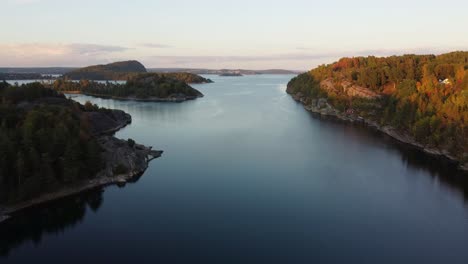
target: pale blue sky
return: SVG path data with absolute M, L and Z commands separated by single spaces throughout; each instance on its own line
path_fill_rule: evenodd
M 452 50 L 468 50 L 468 1 L 453 0 L 437 1 L 428 0 L 422 1 L 397 0 L 389 1 L 354 0 L 305 1 L 299 0 L 280 1 L 246 0 L 231 1 L 209 0 L 192 1 L 176 0 L 168 1 L 132 0 L 0 0 L 1 17 L 0 66 L 79 66 L 128 59 L 138 59 L 148 67 L 250 68 L 254 69 L 267 68 L 308 69 L 322 63 L 329 63 L 343 56 L 374 55 L 385 55 L 409 53 L 440 53 Z

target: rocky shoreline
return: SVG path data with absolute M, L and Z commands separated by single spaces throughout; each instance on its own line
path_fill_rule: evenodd
M 120 110 L 112 110 L 112 115 L 115 119 L 107 120 L 108 115 L 99 115 L 91 117 L 92 123 L 101 123 L 101 126 L 96 128 L 93 133 L 97 138 L 98 142 L 103 149 L 102 156 L 106 166 L 92 179 L 74 183 L 54 192 L 45 194 L 30 200 L 24 201 L 17 203 L 0 206 L 0 223 L 9 219 L 17 212 L 21 210 L 58 199 L 77 194 L 89 190 L 114 184 L 123 184 L 133 181 L 146 171 L 150 161 L 161 156 L 163 151 L 152 150 L 152 148 L 143 145 L 130 143 L 126 140 L 118 139 L 113 136 L 109 135 L 121 129 L 131 122 L 131 116 Z M 127 168 L 125 172 L 116 170 L 119 167 Z
M 394 128 L 390 126 L 381 126 L 378 122 L 354 115 L 347 115 L 342 113 L 327 103 L 326 99 L 315 99 L 308 103 L 308 100 L 300 94 L 291 94 L 292 98 L 303 105 L 306 110 L 312 113 L 325 117 L 332 118 L 347 122 L 363 124 L 389 136 L 398 141 L 412 146 L 420 150 L 429 155 L 446 159 L 455 164 L 458 164 L 458 167 L 461 171 L 468 172 L 468 163 L 463 163 L 448 152 L 449 151 L 426 146 L 416 141 L 413 137 Z
M 181 94 L 166 98 L 154 97 L 150 97 L 142 99 L 143 98 L 131 97 L 122 97 L 112 96 L 102 95 L 90 93 L 84 93 L 77 91 L 68 91 L 63 93 L 72 95 L 81 94 L 88 96 L 96 97 L 97 98 L 110 99 L 122 101 L 127 101 L 148 102 L 173 102 L 177 103 L 192 100 L 203 97 L 203 95 L 196 96 L 192 96 L 182 95 Z

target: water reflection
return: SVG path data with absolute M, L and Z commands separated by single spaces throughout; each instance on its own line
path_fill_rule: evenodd
M 435 183 L 441 183 L 445 186 L 452 189 L 450 190 L 459 192 L 463 197 L 464 201 L 468 204 L 468 173 L 457 169 L 457 165 L 446 159 L 429 155 L 416 148 L 400 142 L 389 136 L 363 125 L 346 123 L 342 121 L 328 118 L 321 118 L 320 116 L 310 113 L 311 117 L 321 119 L 320 121 L 338 126 L 333 129 L 342 129 L 343 133 L 352 140 L 359 141 L 373 141 L 372 144 L 377 144 L 389 151 L 397 152 L 401 158 L 402 163 L 405 164 L 408 170 L 425 172 L 433 178 Z
M 455 164 L 440 158 L 430 156 L 417 149 L 415 149 L 397 142 L 387 136 L 384 136 L 387 141 L 393 141 L 389 143 L 401 154 L 401 158 L 404 164 L 413 169 L 421 170 L 427 172 L 434 180 L 442 183 L 451 188 L 452 190 L 459 191 L 463 196 L 465 203 L 468 203 L 468 173 L 458 170 Z
M 103 189 L 98 189 L 55 201 L 16 213 L 13 218 L 0 225 L 0 257 L 7 257 L 11 250 L 28 241 L 32 241 L 36 245 L 40 244 L 44 235 L 49 234 L 55 234 L 62 233 L 67 229 L 71 228 L 82 222 L 88 210 L 97 212 L 103 203 Z

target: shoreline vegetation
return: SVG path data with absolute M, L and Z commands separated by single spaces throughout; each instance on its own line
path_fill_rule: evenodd
M 180 79 L 189 80 L 193 80 L 193 75 L 179 74 L 177 78 L 172 75 L 152 73 L 142 73 L 131 77 L 123 84 L 112 82 L 97 82 L 88 80 L 72 81 L 65 79 L 59 79 L 51 84 L 47 85 L 47 87 L 63 93 L 80 94 L 103 98 L 108 98 L 120 100 L 129 100 L 149 102 L 181 102 L 198 98 L 203 97 L 203 94 Z M 208 80 L 198 75 L 204 80 Z
M 320 116 L 336 118 L 348 122 L 361 123 L 373 128 L 401 142 L 417 148 L 430 155 L 444 158 L 456 164 L 461 171 L 468 172 L 468 52 L 454 52 L 437 56 L 433 55 L 414 55 L 394 56 L 385 58 L 369 57 L 344 58 L 332 64 L 320 66 L 291 80 L 287 86 L 287 92 L 295 100 L 303 104 L 305 109 Z
M 0 223 L 7 220 L 18 211 L 54 200 L 89 190 L 114 184 L 121 185 L 135 180 L 144 173 L 150 161 L 161 156 L 162 152 L 136 143 L 133 139 L 124 140 L 115 138 L 112 134 L 131 123 L 131 116 L 123 111 L 100 108 L 88 102 L 82 105 L 38 83 L 12 86 L 4 82 L 0 84 L 0 110 L 0 156 L 2 163 L 0 167 Z
M 109 98 L 119 100 L 129 100 L 149 102 L 181 102 L 198 98 L 203 96 L 203 94 L 188 84 L 195 84 L 212 83 L 212 80 L 208 79 L 196 74 L 183 72 L 159 73 L 149 73 L 145 67 L 139 61 L 123 61 L 102 65 L 94 65 L 74 70 L 67 73 L 61 78 L 52 83 L 48 87 L 61 92 L 68 93 L 81 94 L 103 98 Z M 124 84 L 113 81 L 122 81 L 126 81 Z

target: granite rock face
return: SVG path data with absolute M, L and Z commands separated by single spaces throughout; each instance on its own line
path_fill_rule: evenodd
M 131 123 L 132 120 L 130 115 L 120 110 L 111 110 L 104 113 L 102 112 L 90 112 L 84 113 L 87 117 L 91 124 L 91 131 L 93 135 L 99 135 L 112 133 L 117 131 L 122 128 Z
M 128 141 L 109 136 L 101 136 L 98 140 L 99 143 L 104 150 L 102 156 L 105 162 L 106 166 L 98 175 L 98 177 L 111 177 L 121 175 L 128 175 L 128 179 L 130 179 L 134 176 L 142 173 L 147 169 L 149 161 L 162 155 L 162 151 L 156 151 L 149 147 L 138 144 L 131 145 Z M 124 171 L 116 171 L 117 167 Z

